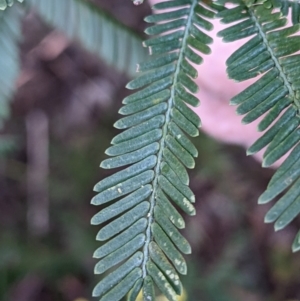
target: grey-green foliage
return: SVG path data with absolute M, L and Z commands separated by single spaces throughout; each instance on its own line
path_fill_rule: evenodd
M 300 1 L 298 0 L 270 0 L 269 2 L 272 7 L 277 9 L 281 11 L 282 15 L 286 17 L 290 14 L 292 23 L 297 25 L 300 21 Z M 232 1 L 224 0 L 216 0 L 216 3 L 223 6 L 227 3 L 236 4 L 242 3 L 241 2 L 241 0 L 230 0 Z M 265 2 L 264 0 L 260 1 L 254 0 L 245 0 L 244 2 L 249 4 L 247 5 L 250 5 L 256 3 L 256 4 Z
M 4 122 L 9 115 L 10 107 L 10 101 L 15 91 L 15 84 L 19 71 L 20 67 L 19 56 L 19 43 L 21 36 L 21 25 L 22 11 L 17 7 L 12 8 L 14 9 L 9 9 L 4 12 L 0 11 L 0 39 L 1 43 L 0 52 L 0 128 L 2 128 Z
M 146 52 L 141 46 L 141 38 L 131 30 L 123 25 L 92 3 L 85 0 L 27 0 L 26 3 L 32 7 L 42 18 L 50 24 L 64 33 L 70 38 L 80 41 L 83 46 L 92 52 L 100 56 L 106 63 L 115 67 L 120 71 L 126 72 L 129 75 L 134 76 L 136 71 L 135 67 L 138 62 L 144 60 L 146 56 Z
M 71 0 L 47 1 L 33 1 L 29 0 L 24 3 L 35 6 L 34 7 L 46 20 L 51 21 L 53 25 L 66 32 L 70 37 L 82 40 L 83 45 L 101 56 L 107 61 L 115 66 L 120 70 L 126 70 L 130 75 L 135 72 L 135 62 L 139 61 L 145 56 L 145 52 L 141 50 L 141 39 L 131 31 L 115 21 L 93 5 L 85 1 Z M 1 44 L 0 53 L 0 128 L 2 128 L 6 120 L 10 114 L 10 102 L 15 91 L 15 83 L 20 70 L 19 47 L 19 42 L 21 38 L 21 22 L 24 12 L 21 6 L 16 5 L 4 11 L 1 11 L 13 5 L 14 1 L 10 0 L 0 0 L 0 40 Z M 12 142 L 6 137 L 0 137 L 0 153 L 11 148 Z M 112 60 L 112 56 L 116 56 L 116 51 L 121 54 L 118 59 Z M 20 3 L 24 0 L 18 0 Z M 107 42 L 103 41 L 107 38 Z
M 0 10 L 4 10 L 8 7 L 10 7 L 14 4 L 14 0 L 0 0 Z M 22 3 L 24 0 L 16 0 Z
M 300 22 L 300 1 L 298 0 L 272 0 L 272 3 L 273 7 L 279 8 L 283 15 L 284 16 L 288 16 L 289 12 L 291 11 L 291 19 L 293 24 L 296 24 Z
M 147 17 L 144 21 L 155 24 L 146 29 L 146 33 L 152 37 L 143 43 L 149 50 L 152 56 L 149 60 L 139 64 L 138 70 L 142 74 L 127 85 L 127 89 L 138 90 L 123 100 L 124 105 L 118 113 L 126 115 L 115 123 L 115 127 L 124 130 L 112 140 L 112 145 L 105 153 L 112 157 L 101 162 L 101 168 L 124 168 L 99 182 L 94 189 L 98 194 L 91 200 L 94 205 L 106 205 L 92 219 L 92 224 L 97 225 L 106 223 L 97 234 L 97 239 L 104 242 L 94 253 L 94 257 L 100 259 L 95 268 L 95 274 L 102 274 L 109 269 L 110 273 L 99 282 L 92 293 L 101 300 L 119 300 L 132 288 L 129 300 L 135 300 L 142 287 L 144 300 L 155 300 L 154 283 L 164 293 L 169 300 L 176 300 L 176 295 L 181 293 L 181 284 L 178 274 L 186 274 L 187 270 L 185 261 L 181 253 L 187 254 L 191 252 L 190 245 L 178 230 L 185 227 L 185 222 L 178 209 L 190 215 L 195 215 L 195 196 L 188 186 L 189 178 L 186 169 L 194 168 L 198 152 L 188 136 L 197 137 L 201 119 L 188 106 L 199 106 L 199 101 L 193 94 L 199 90 L 193 79 L 197 78 L 197 72 L 191 63 L 199 64 L 203 61 L 202 54 L 209 54 L 212 40 L 203 30 L 212 30 L 212 24 L 206 19 L 215 17 L 213 10 L 195 0 L 172 0 L 159 2 L 153 8 L 157 13 Z
M 96 238 L 104 243 L 93 254 L 99 261 L 95 267 L 95 274 L 105 274 L 92 293 L 101 300 L 118 301 L 130 291 L 128 299 L 134 301 L 142 287 L 144 300 L 155 300 L 154 284 L 171 300 L 176 300 L 176 295 L 181 293 L 181 284 L 178 274 L 186 274 L 186 264 L 182 254 L 191 253 L 190 246 L 180 232 L 186 225 L 180 211 L 194 216 L 195 196 L 188 186 L 189 180 L 187 169 L 193 168 L 198 152 L 188 136 L 197 137 L 200 119 L 189 107 L 199 105 L 199 100 L 193 95 L 199 89 L 193 80 L 197 77 L 197 71 L 193 65 L 202 63 L 202 54 L 209 54 L 212 38 L 206 33 L 213 28 L 207 19 L 215 17 L 215 10 L 223 23 L 232 25 L 218 33 L 226 43 L 245 38 L 250 39 L 227 60 L 227 71 L 229 76 L 237 82 L 261 76 L 256 82 L 231 100 L 231 104 L 238 105 L 237 113 L 244 115 L 243 122 L 248 123 L 262 117 L 257 129 L 265 133 L 248 149 L 248 154 L 253 154 L 265 148 L 263 166 L 268 167 L 290 151 L 287 158 L 275 174 L 259 202 L 266 203 L 283 194 L 266 216 L 265 222 L 275 222 L 275 229 L 280 230 L 292 221 L 300 212 L 300 147 L 299 143 L 300 67 L 299 7 L 298 1 L 272 0 L 219 0 L 224 6 L 227 2 L 233 4 L 230 9 L 196 0 L 164 0 L 153 6 L 156 13 L 146 18 L 146 22 L 153 23 L 145 32 L 152 37 L 143 43 L 153 57 L 145 62 L 144 52 L 139 50 L 140 39 L 88 2 L 83 0 L 26 0 L 27 4 L 31 6 L 45 19 L 70 37 L 80 40 L 82 44 L 119 68 L 133 74 L 135 61 L 143 61 L 137 66 L 141 75 L 127 85 L 127 89 L 138 90 L 123 100 L 124 105 L 118 112 L 125 116 L 115 123 L 115 127 L 123 131 L 115 137 L 105 153 L 111 157 L 101 162 L 101 167 L 107 169 L 119 168 L 117 172 L 99 182 L 94 188 L 98 193 L 92 200 L 93 205 L 102 205 L 100 212 L 93 217 L 92 224 L 103 225 Z M 20 36 L 20 14 L 17 7 L 0 14 L 0 37 L 2 45 L 0 52 L 0 121 L 8 115 L 8 105 L 18 68 L 17 42 Z M 294 252 L 300 250 L 300 231 L 293 245 Z M 291 11 L 293 26 L 286 27 L 287 21 L 285 17 Z M 11 6 L 13 1 L 4 1 Z
M 132 31 L 101 10 L 92 3 L 82 0 L 28 0 L 24 3 L 29 5 L 39 13 L 43 19 L 64 32 L 70 38 L 79 40 L 87 49 L 99 55 L 105 62 L 114 66 L 120 71 L 123 71 L 130 75 L 135 74 L 135 64 L 145 58 L 146 52 L 141 46 L 141 38 Z M 21 36 L 21 20 L 24 14 L 24 10 L 20 6 L 17 5 L 4 11 L 0 11 L 0 39 L 1 43 L 0 54 L 0 129 L 4 122 L 9 116 L 10 102 L 15 91 L 15 84 L 19 71 L 19 43 Z M 0 0 L 0 9 L 4 9 L 8 6 L 12 6 L 15 1 L 9 0 Z M 0 148 L 8 149 L 7 139 L 0 139 Z M 18 0 L 20 3 L 24 0 Z
M 284 27 L 287 23 L 287 19 L 277 10 L 272 1 L 264 1 L 259 5 L 252 1 L 248 6 L 242 2 L 233 8 L 222 11 L 218 15 L 223 23 L 239 22 L 218 33 L 227 42 L 234 41 L 246 37 L 252 37 L 241 48 L 234 52 L 227 61 L 227 74 L 236 81 L 241 81 L 262 75 L 257 81 L 231 100 L 231 104 L 238 105 L 237 113 L 244 116 L 243 123 L 249 123 L 263 116 L 258 125 L 258 130 L 265 133 L 248 149 L 248 154 L 253 154 L 265 148 L 263 159 L 263 167 L 269 167 L 287 153 L 291 151 L 287 158 L 275 174 L 269 184 L 266 191 L 259 197 L 259 203 L 264 204 L 271 201 L 282 193 L 281 197 L 265 216 L 265 223 L 275 222 L 275 231 L 282 229 L 298 216 L 300 212 L 300 191 L 299 187 L 300 167 L 300 146 L 299 142 L 300 134 L 299 124 L 300 94 L 300 69 L 299 65 L 300 57 L 297 53 L 300 49 L 300 38 L 299 34 L 300 24 Z M 297 252 L 300 248 L 300 232 L 294 241 L 293 250 Z

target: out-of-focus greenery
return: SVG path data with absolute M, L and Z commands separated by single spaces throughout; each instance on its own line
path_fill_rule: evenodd
M 89 301 L 95 278 L 92 272 L 95 262 L 92 258 L 92 253 L 101 243 L 95 241 L 97 229 L 90 226 L 90 218 L 98 211 L 88 203 L 93 195 L 91 187 L 110 172 L 98 168 L 99 164 L 104 158 L 104 151 L 117 131 L 110 126 L 116 119 L 116 112 L 125 93 L 123 87 L 126 81 L 123 77 L 109 70 L 94 57 L 73 45 L 69 46 L 54 58 L 49 59 L 42 57 L 40 43 L 50 31 L 32 17 L 24 22 L 25 39 L 22 47 L 23 73 L 31 79 L 18 92 L 12 109 L 13 115 L 6 127 L 7 133 L 13 133 L 17 143 L 7 156 L 0 158 L 0 301 Z M 263 225 L 263 217 L 269 206 L 257 206 L 256 199 L 263 190 L 273 172 L 269 170 L 262 170 L 257 162 L 245 156 L 245 150 L 237 147 L 222 145 L 202 134 L 195 142 L 199 150 L 196 169 L 191 172 L 191 186 L 196 195 L 197 216 L 187 219 L 185 234 L 192 246 L 193 254 L 187 257 L 189 274 L 182 278 L 188 301 L 300 301 L 300 254 L 292 255 L 290 249 L 297 224 L 275 235 L 271 225 Z M 27 230 L 26 218 L 27 212 L 26 175 L 27 164 L 25 120 L 28 113 L 37 107 L 48 115 L 50 127 L 49 185 L 50 215 L 50 231 L 43 237 L 32 237 Z M 78 115 L 68 113 L 57 119 L 61 112 L 77 105 L 78 95 L 84 108 L 91 106 L 83 123 L 66 129 L 65 123 L 77 123 Z M 84 90 L 98 88 L 96 101 L 108 93 L 106 101 L 98 101 L 96 109 L 88 103 Z M 111 1 L 104 1 L 109 5 L 113 5 Z M 144 16 L 135 16 L 139 20 Z M 114 92 L 109 93 L 110 86 Z
M 276 248 L 267 244 L 266 250 L 259 250 L 260 246 L 257 242 L 247 215 L 254 215 L 255 201 L 247 199 L 254 204 L 248 206 L 242 201 L 249 196 L 240 195 L 241 191 L 247 191 L 250 180 L 236 161 L 243 151 L 238 148 L 223 146 L 202 135 L 197 141 L 205 146 L 199 156 L 199 169 L 195 170 L 192 184 L 197 196 L 198 215 L 188 220 L 186 234 L 193 246 L 194 252 L 191 256 L 187 256 L 189 272 L 183 279 L 188 301 L 236 301 L 243 300 L 280 301 L 287 300 L 288 289 L 298 283 L 299 262 L 284 249 Z M 89 295 L 93 284 L 92 268 L 95 262 L 91 258 L 91 253 L 99 244 L 93 240 L 97 231 L 90 228 L 89 221 L 94 209 L 90 207 L 88 201 L 92 193 L 89 188 L 102 171 L 97 166 L 101 156 L 113 133 L 106 130 L 104 124 L 104 129 L 89 135 L 82 133 L 65 144 L 52 138 L 50 152 L 50 174 L 51 230 L 47 237 L 36 239 L 29 237 L 23 227 L 1 227 L 0 246 L 0 299 L 4 301 L 12 300 L 16 288 L 29 277 L 38 277 L 40 288 L 50 301 L 73 301 L 80 297 L 90 301 Z M 234 177 L 235 184 L 242 177 L 244 187 L 227 187 Z M 214 224 L 218 215 L 218 206 L 224 207 L 223 201 L 226 203 L 219 221 Z M 259 189 L 259 184 L 254 181 L 251 185 L 252 189 Z M 207 225 L 201 219 L 203 214 L 207 215 Z M 18 225 L 24 225 L 25 215 Z M 76 291 L 73 296 L 68 292 L 73 289 Z M 255 162 L 245 163 L 256 166 Z M 217 163 L 215 157 L 219 158 Z M 214 231 L 215 235 L 210 237 Z M 216 212 L 211 211 L 216 208 Z

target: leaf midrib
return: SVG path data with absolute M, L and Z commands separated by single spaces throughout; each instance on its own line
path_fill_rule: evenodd
M 173 106 L 173 100 L 175 96 L 175 87 L 177 83 L 179 74 L 181 67 L 181 63 L 184 57 L 184 52 L 189 34 L 189 29 L 192 22 L 192 18 L 194 13 L 194 10 L 199 1 L 193 0 L 190 8 L 190 12 L 187 19 L 186 26 L 184 30 L 184 34 L 182 40 L 182 46 L 178 58 L 176 70 L 175 70 L 173 83 L 170 89 L 171 91 L 171 95 L 168 101 L 168 108 L 165 117 L 166 119 L 162 129 L 163 133 L 162 137 L 160 141 L 160 148 L 159 152 L 157 156 L 157 163 L 155 169 L 155 177 L 152 182 L 153 190 L 150 199 L 150 209 L 148 215 L 148 223 L 146 231 L 146 238 L 144 247 L 143 252 L 144 257 L 142 265 L 143 277 L 144 279 L 147 275 L 146 266 L 148 259 L 148 252 L 149 244 L 151 241 L 152 236 L 151 231 L 151 226 L 153 222 L 153 218 L 155 203 L 155 195 L 158 185 L 158 179 L 160 172 L 160 167 L 162 162 L 163 152 L 165 145 L 165 139 L 167 135 L 167 126 L 171 119 L 171 110 Z
M 267 49 L 270 54 L 271 58 L 274 62 L 275 66 L 279 72 L 279 75 L 283 81 L 284 84 L 287 88 L 292 99 L 298 110 L 299 113 L 300 109 L 300 100 L 297 99 L 294 91 L 283 70 L 283 69 L 273 51 L 273 50 L 269 44 L 266 33 L 263 31 L 262 27 L 257 18 L 254 11 L 251 7 L 248 7 L 249 12 L 252 19 L 254 21 L 259 33 L 260 34 Z

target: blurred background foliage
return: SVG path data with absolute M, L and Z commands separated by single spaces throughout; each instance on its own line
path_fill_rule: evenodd
M 91 300 L 91 290 L 98 278 L 93 275 L 94 261 L 91 254 L 100 244 L 94 240 L 98 229 L 89 225 L 90 219 L 98 210 L 88 204 L 93 195 L 92 188 L 97 181 L 107 175 L 108 171 L 98 169 L 99 164 L 105 157 L 104 153 L 116 131 L 112 125 L 117 118 L 122 98 L 128 94 L 124 87 L 129 78 L 117 72 L 96 56 L 84 50 L 79 44 L 70 42 L 63 34 L 50 28 L 34 13 L 29 12 L 22 23 L 23 39 L 20 45 L 21 69 L 17 83 L 18 89 L 11 106 L 12 115 L 1 132 L 9 141 L 1 151 L 0 164 L 0 301 L 82 301 Z M 262 170 L 257 162 L 245 155 L 245 150 L 238 147 L 221 144 L 202 134 L 195 142 L 199 150 L 196 168 L 191 174 L 191 186 L 197 197 L 197 216 L 187 219 L 185 233 L 193 248 L 193 254 L 186 257 L 190 271 L 183 281 L 188 301 L 300 301 L 300 254 L 291 255 L 290 246 L 300 222 L 278 233 L 273 233 L 272 226 L 263 224 L 263 218 L 269 206 L 257 206 L 256 201 L 272 175 L 273 170 Z M 109 0 L 92 1 L 143 37 L 143 17 L 151 12 L 147 4 L 137 7 L 132 5 L 131 1 Z M 32 210 L 37 214 L 40 210 L 47 218 L 41 223 L 31 224 Z M 44 178 L 34 178 L 33 173 L 41 174 Z M 35 189 L 42 182 L 43 190 Z

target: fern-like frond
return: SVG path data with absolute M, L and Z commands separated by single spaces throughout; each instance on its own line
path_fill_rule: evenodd
M 8 7 L 10 7 L 14 4 L 14 0 L 0 0 L 0 10 L 4 10 Z M 25 0 L 16 0 L 19 1 L 21 3 Z
M 83 46 L 90 51 L 98 55 L 108 64 L 113 66 L 120 71 L 123 71 L 132 76 L 136 72 L 135 67 L 138 62 L 143 61 L 146 57 L 145 49 L 141 45 L 142 41 L 140 37 L 131 30 L 95 5 L 85 0 L 29 0 L 25 1 L 50 24 L 64 33 L 70 38 L 80 41 Z
M 199 53 L 210 54 L 208 44 L 213 41 L 203 30 L 212 30 L 212 24 L 205 19 L 214 17 L 214 12 L 196 0 L 172 0 L 158 3 L 153 8 L 159 12 L 144 19 L 155 24 L 146 29 L 146 33 L 153 36 L 143 44 L 149 48 L 153 58 L 140 64 L 137 69 L 143 73 L 127 85 L 127 89 L 138 89 L 138 91 L 125 98 L 119 113 L 126 116 L 115 123 L 116 128 L 124 130 L 112 140 L 112 146 L 106 150 L 106 154 L 112 157 L 103 161 L 100 166 L 107 169 L 128 166 L 101 181 L 94 188 L 98 193 L 92 200 L 93 205 L 108 205 L 92 218 L 92 224 L 99 225 L 108 222 L 98 233 L 97 239 L 105 242 L 93 255 L 100 259 L 95 268 L 95 273 L 100 274 L 121 263 L 117 268 L 101 280 L 93 291 L 93 296 L 101 296 L 101 300 L 118 301 L 132 288 L 129 300 L 135 300 L 142 287 L 145 300 L 155 300 L 154 282 L 169 300 L 176 300 L 176 295 L 181 293 L 181 285 L 178 274 L 186 274 L 187 269 L 185 261 L 181 253 L 187 254 L 191 252 L 190 245 L 177 229 L 185 228 L 185 222 L 178 208 L 190 215 L 195 215 L 195 196 L 188 186 L 189 180 L 186 168 L 194 168 L 195 163 L 194 158 L 199 154 L 188 136 L 197 137 L 200 118 L 190 109 L 189 105 L 198 106 L 200 101 L 192 94 L 197 92 L 198 88 L 193 79 L 197 77 L 197 72 L 192 63 L 200 64 L 203 60 Z
M 289 12 L 291 12 L 292 22 L 294 24 L 298 24 L 300 21 L 300 1 L 298 0 L 272 0 L 272 6 L 275 8 L 279 8 L 283 15 L 284 16 L 288 16 Z
M 280 11 L 274 10 L 271 1 L 265 1 L 261 4 L 246 5 L 242 0 L 239 5 L 221 12 L 218 15 L 223 23 L 239 22 L 218 33 L 224 41 L 229 42 L 248 37 L 252 38 L 235 52 L 231 56 L 227 61 L 227 71 L 229 76 L 236 81 L 241 81 L 256 77 L 263 74 L 257 81 L 231 100 L 231 105 L 238 105 L 237 113 L 245 116 L 242 121 L 247 124 L 263 116 L 258 126 L 258 130 L 266 132 L 248 149 L 248 154 L 253 154 L 265 148 L 263 163 L 264 168 L 270 166 L 287 153 L 292 150 L 288 157 L 274 175 L 267 189 L 259 199 L 259 203 L 263 204 L 271 201 L 284 191 L 285 193 L 267 214 L 265 218 L 266 223 L 275 222 L 275 230 L 284 229 L 300 212 L 300 131 L 299 127 L 300 121 L 299 115 L 300 105 L 300 55 L 296 54 L 300 49 L 299 23 L 285 28 L 287 21 Z M 293 251 L 300 250 L 299 234 L 293 245 Z
M 4 122 L 9 115 L 10 109 L 10 101 L 14 93 L 15 89 L 15 82 L 17 78 L 19 71 L 20 66 L 19 57 L 19 45 L 18 45 L 21 35 L 21 24 L 22 12 L 17 6 L 4 12 L 0 11 L 0 41 L 1 45 L 0 50 L 0 128 L 2 128 Z

